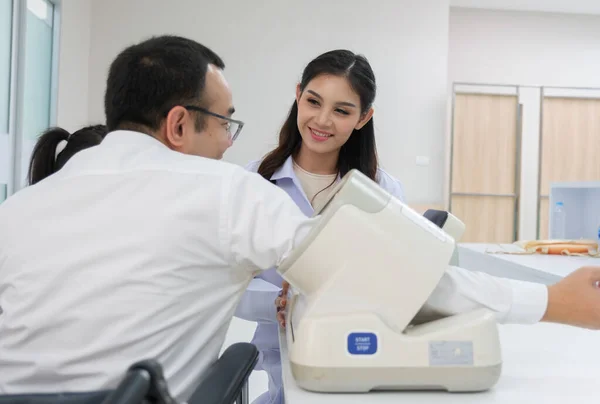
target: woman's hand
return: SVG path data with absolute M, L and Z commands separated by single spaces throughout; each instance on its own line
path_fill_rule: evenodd
M 282 289 L 279 293 L 279 297 L 277 297 L 275 301 L 275 305 L 277 309 L 277 320 L 281 327 L 285 329 L 285 310 L 287 302 L 287 296 L 290 286 L 288 282 L 284 281 L 283 280 Z
M 570 274 L 560 281 L 548 288 L 548 307 L 542 321 L 566 324 L 584 328 L 600 330 L 600 267 L 582 267 Z

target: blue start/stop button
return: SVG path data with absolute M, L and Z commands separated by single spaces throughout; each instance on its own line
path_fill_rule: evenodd
M 347 343 L 347 347 L 348 351 L 351 355 L 372 355 L 376 353 L 378 349 L 378 342 L 377 337 L 374 333 L 364 332 L 355 332 L 348 335 Z

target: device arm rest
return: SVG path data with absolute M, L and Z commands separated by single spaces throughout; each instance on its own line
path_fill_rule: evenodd
M 237 343 L 228 347 L 218 360 L 205 372 L 197 388 L 187 403 L 192 404 L 230 404 L 241 398 L 247 399 L 247 382 L 250 375 L 253 370 L 258 358 L 258 350 L 253 344 L 247 343 Z
M 428 210 L 424 212 L 423 216 L 435 224 L 440 228 L 443 228 L 445 224 L 448 217 L 448 213 L 449 212 L 440 210 L 432 209 L 428 209 Z
M 450 213 L 446 211 L 431 209 L 429 209 L 422 215 L 426 218 L 442 229 L 448 234 L 455 239 L 458 243 L 465 231 L 465 224 L 456 217 Z

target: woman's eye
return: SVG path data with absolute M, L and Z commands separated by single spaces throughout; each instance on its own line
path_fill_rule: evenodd
M 350 114 L 346 111 L 341 109 L 336 109 L 336 113 L 337 112 L 343 115 L 348 115 Z
M 310 99 L 306 100 L 311 104 L 314 105 L 319 105 L 318 101 L 314 99 Z

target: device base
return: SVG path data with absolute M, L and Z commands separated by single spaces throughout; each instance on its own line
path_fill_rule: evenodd
M 316 368 L 290 363 L 293 376 L 298 386 L 306 390 L 317 392 L 344 393 L 351 392 L 367 392 L 377 390 L 402 390 L 421 391 L 439 390 L 451 392 L 475 392 L 488 390 L 496 384 L 501 374 L 502 363 L 495 365 L 483 367 L 460 367 L 456 366 L 440 367 L 394 367 Z

